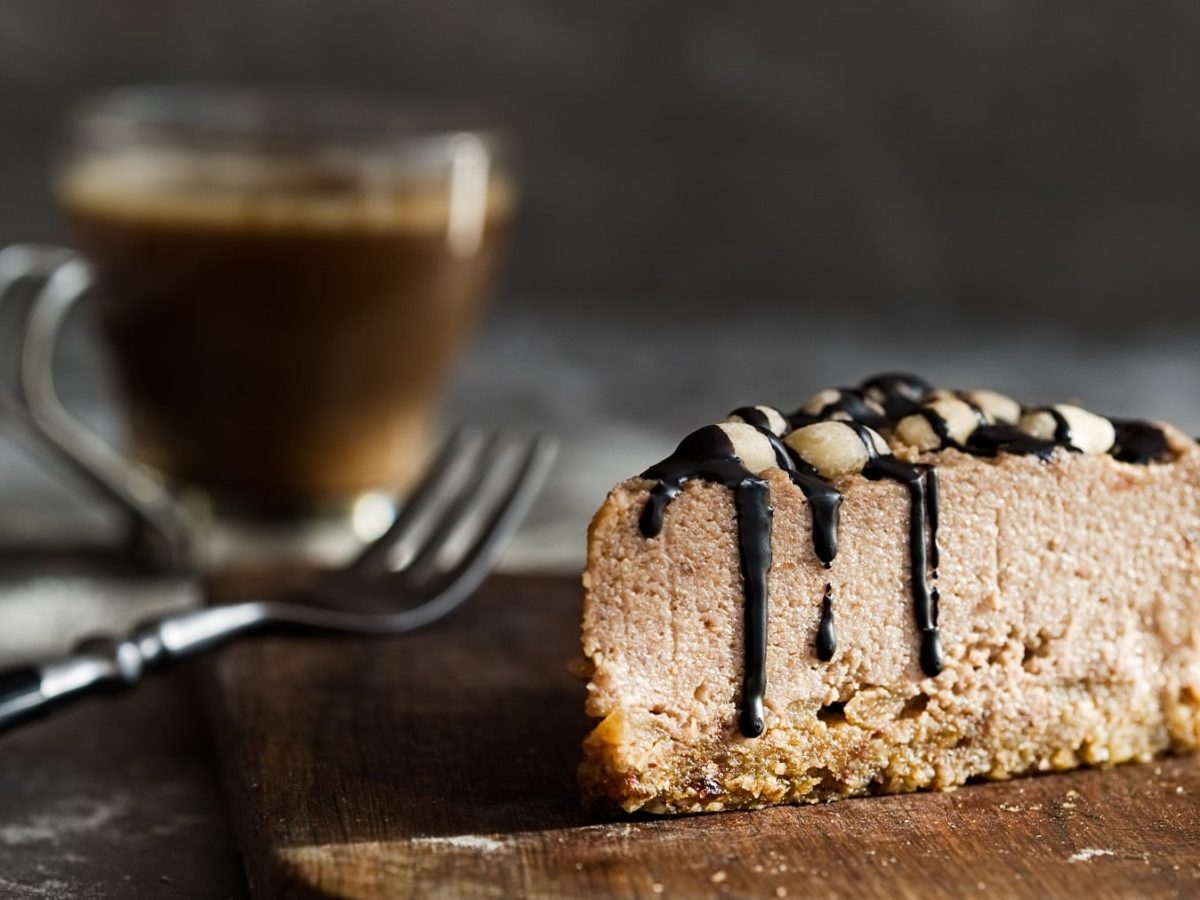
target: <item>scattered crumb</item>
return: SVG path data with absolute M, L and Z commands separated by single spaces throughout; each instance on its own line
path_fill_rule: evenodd
M 756 873 L 762 873 L 764 870 L 762 864 L 755 864 L 753 867 L 753 871 Z
M 1097 857 L 1110 856 L 1115 856 L 1114 851 L 1106 849 L 1092 848 L 1085 848 L 1073 854 L 1069 859 L 1069 862 L 1085 862 Z
M 787 897 L 787 891 L 786 887 L 782 886 L 778 886 L 775 890 L 775 895 L 780 898 Z
M 1185 788 L 1181 785 L 1176 787 L 1175 792 L 1178 795 L 1183 795 L 1185 792 Z
M 505 841 L 484 835 L 465 834 L 446 837 L 416 838 L 413 842 L 418 846 L 435 848 L 440 847 L 466 849 L 484 853 L 495 852 L 505 849 L 508 845 Z
M 976 888 L 981 891 L 986 890 L 986 883 L 982 882 L 976 882 Z
M 665 889 L 664 885 L 662 883 L 654 882 L 651 888 L 653 893 L 658 894 L 662 894 Z
M 1010 804 L 1001 802 L 998 806 L 1000 810 L 1008 812 L 1019 812 L 1023 810 L 1023 806 L 1016 804 Z
M 715 884 L 723 883 L 727 878 L 727 873 L 723 870 L 719 870 L 710 876 L 710 881 Z

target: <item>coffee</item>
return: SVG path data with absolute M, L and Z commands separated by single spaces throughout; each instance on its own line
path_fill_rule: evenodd
M 135 455 L 180 481 L 285 509 L 340 503 L 367 489 L 404 487 L 420 465 L 448 367 L 478 319 L 507 233 L 513 202 L 512 184 L 492 172 L 465 202 L 448 179 L 390 175 L 364 190 L 361 179 L 347 180 L 303 162 L 260 165 L 234 158 L 186 168 L 182 162 L 134 157 L 80 162 L 63 173 L 58 191 L 74 240 L 97 272 L 96 309 L 128 407 Z

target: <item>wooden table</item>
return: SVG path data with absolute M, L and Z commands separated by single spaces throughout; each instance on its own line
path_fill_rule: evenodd
M 865 799 L 819 806 L 672 818 L 598 816 L 579 807 L 574 772 L 583 733 L 582 688 L 567 675 L 567 661 L 577 652 L 579 591 L 574 579 L 496 578 L 457 616 L 419 635 L 383 640 L 275 638 L 239 644 L 213 660 L 207 694 L 237 829 L 256 894 L 288 897 L 835 896 L 859 898 L 997 896 L 1056 897 L 1188 897 L 1200 895 L 1200 769 L 1195 758 L 973 786 L 951 793 Z

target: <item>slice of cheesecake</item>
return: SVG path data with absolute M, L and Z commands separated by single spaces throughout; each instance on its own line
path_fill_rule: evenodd
M 1200 745 L 1200 446 L 1171 426 L 1105 419 L 1069 405 L 1027 409 L 992 391 L 938 392 L 912 376 L 881 376 L 853 389 L 823 391 L 790 416 L 769 407 L 748 407 L 687 437 L 671 457 L 613 489 L 590 526 L 582 638 L 588 676 L 587 714 L 596 722 L 584 745 L 581 781 L 588 802 L 672 814 L 957 786 L 972 778 L 1002 779 L 1024 773 L 1139 760 Z

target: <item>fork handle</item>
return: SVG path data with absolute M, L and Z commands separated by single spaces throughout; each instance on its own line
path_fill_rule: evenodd
M 147 673 L 261 625 L 268 617 L 267 604 L 247 602 L 167 614 L 137 626 L 125 638 L 99 637 L 83 641 L 68 655 L 41 663 L 0 671 L 0 732 L 20 722 L 37 717 L 68 702 L 92 693 L 126 690 L 138 684 Z

